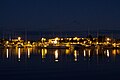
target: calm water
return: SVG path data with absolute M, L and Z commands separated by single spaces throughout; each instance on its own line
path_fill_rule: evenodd
M 63 79 L 73 79 L 71 80 L 78 79 L 82 79 L 86 80 L 90 79 L 95 80 L 102 80 L 100 79 L 107 80 L 105 79 L 114 80 L 119 80 L 120 78 L 119 76 L 120 72 L 120 50 L 103 50 L 93 49 L 95 50 L 87 49 L 82 50 L 64 49 L 44 49 L 26 48 L 18 48 L 14 49 L 0 49 L 0 77 L 2 80 L 5 79 L 13 80 L 13 79 L 17 80 L 26 79 L 30 80 L 37 79 L 51 80 L 56 79 L 54 80 Z

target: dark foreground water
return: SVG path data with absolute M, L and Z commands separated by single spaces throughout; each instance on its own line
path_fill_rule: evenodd
M 103 50 L 93 49 L 95 50 L 87 49 L 83 50 L 63 49 L 43 49 L 21 48 L 18 48 L 14 49 L 0 49 L 0 80 L 42 80 L 120 80 L 120 50 Z

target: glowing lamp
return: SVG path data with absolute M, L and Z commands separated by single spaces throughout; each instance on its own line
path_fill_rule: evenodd
M 21 37 L 18 37 L 18 40 L 21 40 Z

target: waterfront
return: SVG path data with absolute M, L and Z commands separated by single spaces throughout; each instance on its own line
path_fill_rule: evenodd
M 46 37 L 42 37 L 37 40 L 31 40 L 23 39 L 22 37 L 18 36 L 14 38 L 11 37 L 10 39 L 6 38 L 7 39 L 4 38 L 0 39 L 0 78 L 5 80 L 6 79 L 18 80 L 25 79 L 33 80 L 34 79 L 42 79 L 46 80 L 51 79 L 49 80 L 58 79 L 73 79 L 71 80 L 78 79 L 82 79 L 86 80 L 90 79 L 95 80 L 107 79 L 111 80 L 116 79 L 114 80 L 119 80 L 119 76 L 120 70 L 119 68 L 120 64 L 120 41 L 119 39 L 115 39 L 111 37 L 105 36 L 91 37 L 93 36 L 89 35 L 86 37 L 52 37 L 50 38 Z
M 120 0 L 62 0 L 0 0 L 0 80 L 120 80 L 120 4 Z
M 73 79 L 84 79 L 86 80 L 90 78 L 94 80 L 98 80 L 105 79 L 113 80 L 114 79 L 119 80 L 119 76 L 120 68 L 119 70 L 120 62 L 120 49 L 101 49 L 103 50 L 97 49 L 93 49 L 95 50 L 89 49 L 82 49 L 78 50 L 70 49 L 50 49 L 32 48 L 7 48 L 3 49 L 0 49 L 0 75 L 1 79 L 19 79 L 17 80 L 26 79 L 49 79 Z
M 119 76 L 120 68 L 119 70 L 120 62 L 120 41 L 119 39 L 115 39 L 107 36 L 102 35 L 104 36 L 93 37 L 90 35 L 86 36 L 88 37 L 53 37 L 49 38 L 45 37 L 42 37 L 38 40 L 33 40 L 35 41 L 30 40 L 26 40 L 19 36 L 15 38 L 5 39 L 1 39 L 0 42 L 0 75 L 1 79 L 9 79 L 8 76 L 12 79 L 18 80 L 25 79 L 33 80 L 34 79 L 56 79 L 77 79 L 82 79 L 86 80 L 90 78 L 94 80 L 101 80 L 102 78 L 112 80 L 114 79 L 119 80 Z M 4 77 L 7 75 L 8 77 Z

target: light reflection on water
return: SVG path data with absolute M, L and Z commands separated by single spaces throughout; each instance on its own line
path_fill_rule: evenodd
M 109 54 L 109 50 L 107 50 L 107 57 L 109 57 L 110 53 Z
M 29 51 L 27 51 L 28 55 L 28 58 L 30 58 L 30 48 L 26 49 Z
M 47 49 L 42 49 L 42 59 L 47 58 L 45 57 L 47 53 Z
M 77 52 L 78 51 L 74 50 L 74 61 L 77 61 Z
M 102 50 L 96 49 L 93 50 L 89 49 L 78 50 L 62 49 L 44 49 L 28 48 L 16 48 L 14 49 L 9 48 L 5 49 L 1 49 L 0 52 L 1 57 L 0 55 L 1 60 L 4 60 L 4 58 L 8 59 L 10 63 L 11 60 L 21 61 L 19 62 L 23 61 L 22 62 L 26 60 L 24 59 L 31 59 L 31 58 L 37 61 L 36 56 L 33 55 L 37 55 L 39 58 L 41 60 L 50 61 L 48 60 L 52 61 L 53 59 L 53 62 L 63 62 L 67 61 L 78 62 L 82 61 L 84 62 L 93 61 L 93 63 L 97 64 L 101 61 L 103 61 L 103 64 L 107 59 L 107 61 L 111 62 L 109 61 L 113 62 L 111 61 L 116 61 L 116 57 L 117 55 L 117 60 L 119 60 L 120 56 L 120 51 L 118 48 L 117 50 L 115 49 L 111 50 L 113 49 Z M 55 57 L 50 57 L 50 56 L 54 56 Z M 16 58 L 17 56 L 17 60 Z M 13 58 L 15 59 L 12 59 Z
M 20 48 L 18 48 L 18 61 L 20 61 L 21 53 Z
M 9 52 L 7 48 L 6 50 L 6 58 L 10 57 L 9 56 Z
M 59 49 L 55 50 L 55 62 L 58 62 L 58 57 L 59 55 L 58 50 Z

